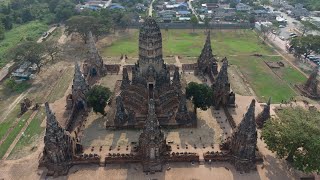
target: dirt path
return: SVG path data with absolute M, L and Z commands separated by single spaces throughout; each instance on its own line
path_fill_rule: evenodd
M 62 34 L 58 40 L 58 43 L 62 45 L 63 44 L 65 44 L 68 37 L 65 33 L 65 28 L 63 27 L 61 28 Z

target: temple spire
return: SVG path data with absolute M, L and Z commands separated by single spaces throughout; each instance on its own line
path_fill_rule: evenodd
M 257 139 L 257 135 L 255 119 L 255 100 L 253 99 L 242 121 L 236 129 L 232 135 L 230 145 L 230 150 L 233 157 L 232 160 L 231 160 L 235 167 L 238 171 L 243 171 L 247 172 L 254 168 L 255 168 L 255 163 Z
M 304 86 L 304 89 L 308 91 L 311 95 L 316 96 L 318 95 L 318 88 L 319 80 L 317 79 L 318 71 L 318 67 L 315 67 L 313 71 L 310 75 L 307 81 Z
M 224 58 L 223 60 L 223 64 L 218 74 L 212 87 L 213 87 L 214 97 L 214 105 L 216 109 L 219 109 L 221 105 L 224 106 L 224 107 L 232 104 L 234 100 L 233 99 L 231 103 L 229 99 L 233 96 L 229 96 L 235 94 L 230 93 L 230 85 L 228 77 L 228 63 L 227 58 Z
M 181 85 L 180 80 L 179 67 L 175 67 L 175 69 L 173 77 L 173 81 L 172 81 L 174 86 L 175 86 L 180 89 Z
M 129 77 L 128 73 L 127 68 L 123 68 L 123 75 L 121 85 L 121 89 L 123 89 L 129 85 L 130 83 Z

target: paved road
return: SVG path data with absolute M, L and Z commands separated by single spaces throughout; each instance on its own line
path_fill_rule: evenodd
M 197 14 L 192 5 L 192 1 L 194 0 L 188 0 L 188 5 L 190 10 L 191 9 L 192 12 L 196 17 L 199 22 L 199 18 Z
M 149 7 L 148 15 L 151 17 L 152 17 L 153 8 L 153 4 L 155 0 L 152 0 Z

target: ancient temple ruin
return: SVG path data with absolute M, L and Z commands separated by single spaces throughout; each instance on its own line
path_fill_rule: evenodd
M 208 75 L 210 79 L 212 79 L 213 81 L 214 76 L 218 74 L 218 66 L 217 61 L 214 57 L 212 51 L 210 33 L 210 31 L 208 31 L 206 41 L 199 57 L 197 61 L 197 65 L 196 74 L 200 75 L 201 76 Z
M 223 59 L 223 64 L 217 76 L 213 82 L 212 86 L 213 90 L 213 106 L 217 109 L 219 109 L 222 105 L 222 107 L 233 106 L 235 105 L 235 94 L 232 92 L 231 92 L 227 69 L 228 69 L 228 62 L 226 58 Z
M 44 140 L 44 144 L 45 144 L 42 158 L 40 161 L 40 166 L 45 166 L 48 170 L 48 175 L 63 175 L 67 173 L 69 168 L 71 167 L 71 163 L 75 155 L 82 152 L 82 146 L 78 143 L 76 139 L 71 137 L 71 135 L 64 129 L 60 126 L 54 114 L 51 110 L 48 103 L 45 103 L 46 113 L 47 118 L 46 123 L 46 130 Z
M 264 107 L 262 112 L 257 116 L 256 121 L 257 126 L 259 129 L 263 128 L 264 125 L 267 120 L 271 117 L 270 114 L 270 109 L 271 99 L 270 97 L 267 103 Z
M 139 40 L 139 59 L 132 69 L 132 78 L 130 81 L 128 71 L 125 67 L 123 70 L 123 77 L 120 88 L 120 93 L 116 93 L 122 98 L 117 97 L 114 109 L 114 124 L 110 125 L 107 124 L 107 127 L 115 127 L 119 128 L 124 127 L 143 127 L 148 113 L 148 104 L 149 98 L 154 99 L 155 109 L 156 114 L 159 121 L 160 125 L 177 126 L 193 126 L 196 122 L 195 115 L 186 108 L 186 101 L 181 101 L 185 95 L 183 94 L 180 79 L 179 67 L 176 67 L 173 75 L 173 79 L 171 81 L 169 67 L 164 62 L 162 52 L 162 38 L 160 29 L 155 20 L 151 18 L 147 18 L 140 29 Z M 184 108 L 179 108 L 180 106 Z
M 311 96 L 319 97 L 320 96 L 319 89 L 319 80 L 317 79 L 318 73 L 318 67 L 316 67 L 312 72 L 309 77 L 307 81 L 304 86 L 304 89 L 308 92 L 309 92 Z
M 243 119 L 239 125 L 235 130 L 232 135 L 230 142 L 229 148 L 232 155 L 231 162 L 235 166 L 236 170 L 246 172 L 250 171 L 251 169 L 255 169 L 256 156 L 257 138 L 257 134 L 255 118 L 255 100 L 252 100 L 252 101 Z
M 83 73 L 87 80 L 90 81 L 90 79 L 96 76 L 100 77 L 104 75 L 105 74 L 105 70 L 103 60 L 98 51 L 95 45 L 94 36 L 93 38 L 92 34 L 90 30 L 88 37 L 88 47 L 87 58 L 84 62 L 83 67 Z
M 78 63 L 75 63 L 75 69 L 73 81 L 72 90 L 71 94 L 68 95 L 66 101 L 67 104 L 66 107 L 67 110 L 71 110 L 74 107 L 80 109 L 87 109 L 87 104 L 85 95 L 89 90 L 89 86 L 86 81 L 80 69 L 80 67 Z
M 168 146 L 166 144 L 166 140 L 164 136 L 164 133 L 160 130 L 159 123 L 157 117 L 155 113 L 155 103 L 153 99 L 149 99 L 149 105 L 147 118 L 144 127 L 143 131 L 140 135 L 139 140 L 139 145 L 138 149 L 139 155 L 140 155 L 142 160 L 143 170 L 146 172 L 153 172 L 162 171 L 162 166 L 164 162 L 164 157 L 166 154 L 168 150 Z
M 70 113 L 68 114 L 70 114 L 67 121 L 66 129 L 70 131 L 72 130 L 75 123 L 75 119 L 79 116 L 86 115 L 89 109 L 88 106 L 86 99 L 86 94 L 89 90 L 89 85 L 88 85 L 86 80 L 80 69 L 79 63 L 75 63 L 75 69 L 72 87 L 72 93 L 67 96 L 66 101 L 66 108 Z

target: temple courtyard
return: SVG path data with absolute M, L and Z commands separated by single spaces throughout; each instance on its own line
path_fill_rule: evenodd
M 208 151 L 218 151 L 220 142 L 231 135 L 232 129 L 227 121 L 223 110 L 216 110 L 212 108 L 205 111 L 197 109 L 197 128 L 163 128 L 167 142 L 174 152 L 197 152 L 200 156 L 200 163 L 166 163 L 163 168 L 163 172 L 152 174 L 143 173 L 141 164 L 130 164 L 114 165 L 108 164 L 104 167 L 96 165 L 76 165 L 71 168 L 68 175 L 56 178 L 57 179 L 143 179 L 268 179 L 297 179 L 301 174 L 295 171 L 282 160 L 277 159 L 273 153 L 266 149 L 266 145 L 259 137 L 257 144 L 259 150 L 263 157 L 264 162 L 257 165 L 257 170 L 249 173 L 239 173 L 231 164 L 220 162 L 204 163 L 202 154 Z M 294 87 L 294 83 L 303 83 L 307 78 L 296 70 L 271 48 L 261 42 L 251 30 L 221 31 L 212 32 L 212 42 L 213 52 L 220 61 L 225 55 L 230 63 L 228 74 L 232 90 L 236 93 L 236 107 L 229 109 L 238 126 L 252 99 L 257 99 L 256 114 L 261 112 L 266 101 L 272 96 L 271 115 L 275 115 L 274 109 L 280 107 L 280 102 L 295 97 L 298 101 L 294 105 L 305 105 L 299 100 L 305 100 Z M 42 105 L 39 111 L 25 114 L 22 123 L 30 124 L 25 131 L 26 135 L 22 134 L 16 141 L 16 146 L 11 147 L 10 153 L 6 153 L 2 144 L 0 147 L 5 158 L 0 161 L 0 179 L 53 179 L 43 176 L 46 172 L 42 169 L 38 169 L 38 161 L 42 155 L 44 130 L 46 126 L 44 109 Z M 67 117 L 65 113 L 66 99 L 72 88 L 72 83 L 74 60 L 63 60 L 44 69 L 34 82 L 37 86 L 32 87 L 29 94 L 24 95 L 40 103 L 48 101 L 60 124 L 64 126 Z M 95 153 L 101 155 L 102 159 L 109 153 L 128 153 L 137 143 L 142 130 L 112 130 L 105 127 L 105 118 L 101 115 L 90 112 L 80 134 L 85 153 Z M 101 40 L 97 44 L 105 64 L 121 64 L 119 74 L 109 74 L 101 78 L 97 83 L 107 87 L 113 90 L 117 81 L 122 79 L 122 71 L 124 66 L 134 64 L 137 60 L 137 40 L 138 30 L 129 30 L 120 38 L 115 35 Z M 196 62 L 204 43 L 205 35 L 202 30 L 192 34 L 190 30 L 169 30 L 168 32 L 162 31 L 163 35 L 164 61 L 168 64 L 173 64 L 181 68 L 183 64 Z M 16 118 L 15 113 L 18 113 L 18 104 L 6 107 L 7 103 L 20 96 L 14 95 L 0 102 L 0 106 L 4 109 L 0 114 L 4 119 L 0 121 L 2 127 L 4 122 L 10 125 Z M 182 83 L 197 82 L 204 82 L 191 72 L 181 72 Z M 284 63 L 284 67 L 277 69 L 270 68 L 265 62 L 280 62 Z M 121 54 L 127 54 L 128 60 L 120 59 Z M 253 56 L 256 53 L 261 53 L 262 57 Z M 77 42 L 70 42 L 73 46 Z

